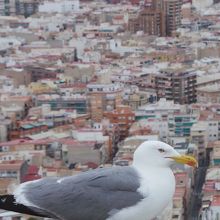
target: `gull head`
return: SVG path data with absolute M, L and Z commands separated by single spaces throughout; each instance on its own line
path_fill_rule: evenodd
M 173 164 L 176 163 L 185 164 L 193 167 L 197 167 L 197 162 L 195 158 L 191 156 L 187 155 L 181 155 L 171 146 L 163 142 L 157 141 L 146 141 L 141 144 L 136 150 L 134 154 L 134 156 L 133 165 L 137 167 L 169 167 Z

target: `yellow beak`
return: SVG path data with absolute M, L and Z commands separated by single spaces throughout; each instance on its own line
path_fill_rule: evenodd
M 177 156 L 169 157 L 174 160 L 178 163 L 182 164 L 186 164 L 193 167 L 198 167 L 198 163 L 196 159 L 192 156 L 186 155 L 180 155 L 182 156 Z

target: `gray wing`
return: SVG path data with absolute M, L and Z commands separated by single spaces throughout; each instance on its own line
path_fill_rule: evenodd
M 135 205 L 145 197 L 136 191 L 140 186 L 138 173 L 131 167 L 117 167 L 113 168 L 104 168 L 82 173 L 78 175 L 60 179 L 56 178 L 46 178 L 26 185 L 24 189 L 25 197 L 28 201 L 49 213 L 51 213 L 51 216 L 55 216 L 59 219 L 68 220 L 105 220 L 112 214 L 123 208 Z

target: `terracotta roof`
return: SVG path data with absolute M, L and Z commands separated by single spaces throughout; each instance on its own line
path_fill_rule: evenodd
M 20 145 L 41 144 L 48 144 L 52 142 L 57 142 L 68 145 L 83 144 L 94 144 L 97 142 L 93 141 L 78 141 L 74 139 L 70 138 L 46 138 L 42 139 L 35 140 L 23 139 L 19 139 L 11 141 L 5 142 L 0 143 L 0 146 L 9 146 Z M 89 132 L 91 132 L 90 130 Z
M 69 138 L 65 138 L 60 140 L 59 141 L 59 142 L 66 145 L 71 146 L 73 147 L 77 145 L 77 146 L 81 145 L 84 146 L 93 145 L 97 142 L 93 141 L 79 141 Z
M 187 175 L 187 173 L 185 172 L 178 172 L 174 174 L 176 178 L 181 177 L 186 177 Z
M 10 170 L 14 170 L 12 171 L 16 170 L 19 171 L 21 167 L 24 162 L 23 160 L 14 160 L 12 161 L 5 161 L 1 163 L 0 164 L 0 171 Z
M 0 146 L 7 146 L 22 145 L 37 144 L 44 144 L 52 142 L 58 140 L 55 138 L 49 138 L 45 139 L 34 140 L 24 139 L 18 139 L 11 141 L 6 142 L 2 142 L 1 141 Z

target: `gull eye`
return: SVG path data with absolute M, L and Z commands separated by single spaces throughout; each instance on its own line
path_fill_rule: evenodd
M 157 150 L 161 153 L 164 153 L 166 151 L 164 149 L 160 148 Z

